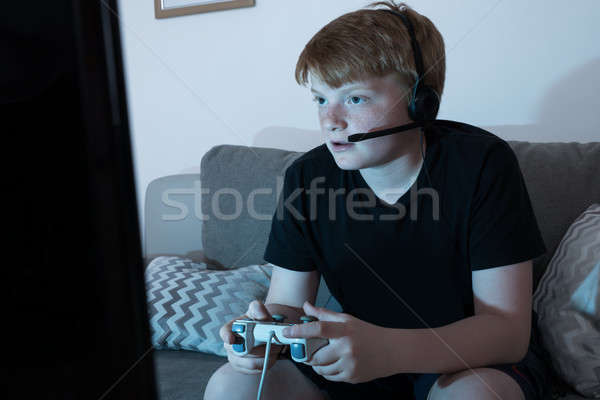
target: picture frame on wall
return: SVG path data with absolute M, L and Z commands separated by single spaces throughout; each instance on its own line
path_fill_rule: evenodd
M 255 5 L 255 0 L 155 0 L 155 18 L 159 19 L 192 14 L 223 10 L 246 7 L 250 7 Z

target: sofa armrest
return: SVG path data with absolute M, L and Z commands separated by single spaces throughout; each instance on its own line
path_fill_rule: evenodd
M 174 255 L 187 257 L 199 262 L 205 262 L 202 247 L 202 216 L 200 204 L 201 194 L 200 175 L 196 173 L 178 174 L 160 177 L 151 181 L 146 190 L 144 209 L 145 228 L 144 245 L 144 256 L 145 266 L 152 259 L 160 255 Z
M 195 173 L 183 173 L 158 178 L 150 182 L 147 188 L 144 207 L 145 227 L 144 261 L 146 266 L 154 258 L 163 255 L 179 256 L 189 258 L 196 262 L 212 263 L 204 256 L 201 233 L 202 229 L 201 194 L 200 175 Z M 340 305 L 331 295 L 322 277 L 316 301 L 317 306 L 325 307 L 335 311 L 341 311 Z

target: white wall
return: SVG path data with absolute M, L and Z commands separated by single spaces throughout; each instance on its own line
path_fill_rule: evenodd
M 341 14 L 369 5 L 369 0 L 257 0 L 254 7 L 198 14 L 159 20 L 154 18 L 153 0 L 121 0 L 119 12 L 121 25 L 139 207 L 141 213 L 145 188 L 152 179 L 169 174 L 198 170 L 201 156 L 214 145 L 226 143 L 280 148 L 304 151 L 320 144 L 316 112 L 307 89 L 298 86 L 293 78 L 296 61 L 306 42 L 322 27 Z M 444 36 L 447 56 L 447 77 L 439 118 L 457 120 L 480 126 L 505 139 L 543 142 L 600 141 L 600 43 L 600 2 L 593 0 L 560 1 L 556 0 L 415 0 L 406 2 L 417 11 L 429 17 Z

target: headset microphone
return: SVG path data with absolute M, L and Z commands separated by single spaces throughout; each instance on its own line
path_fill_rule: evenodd
M 428 124 L 423 121 L 415 122 L 408 124 L 386 129 L 368 132 L 369 133 L 361 133 L 353 134 L 348 137 L 348 142 L 357 142 L 369 139 L 388 135 L 405 131 L 413 129 L 419 127 L 423 127 Z

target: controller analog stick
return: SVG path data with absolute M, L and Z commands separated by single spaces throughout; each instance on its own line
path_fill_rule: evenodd
M 303 315 L 305 316 L 301 316 L 300 319 L 302 322 L 303 323 L 308 323 L 312 322 L 317 321 L 317 318 L 310 316 Z
M 287 317 L 285 315 L 281 314 L 273 314 L 272 317 L 273 320 L 278 323 L 282 323 Z

